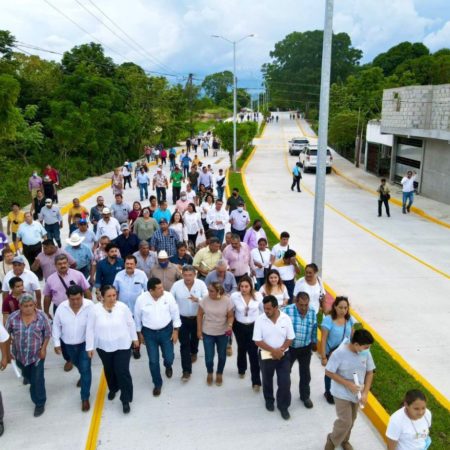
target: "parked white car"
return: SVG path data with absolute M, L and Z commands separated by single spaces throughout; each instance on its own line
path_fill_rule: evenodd
M 312 144 L 308 144 L 302 151 L 299 156 L 299 161 L 305 173 L 311 170 L 316 168 L 317 162 L 317 145 Z M 327 151 L 326 166 L 326 173 L 330 173 L 332 168 L 333 158 L 330 150 L 328 147 Z
M 301 151 L 309 144 L 309 140 L 307 138 L 301 137 L 296 137 L 289 141 L 289 154 L 292 155 L 300 155 Z

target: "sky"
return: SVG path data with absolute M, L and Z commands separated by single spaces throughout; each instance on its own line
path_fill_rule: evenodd
M 188 73 L 193 73 L 198 83 L 207 74 L 232 69 L 233 59 L 232 45 L 224 40 L 210 37 L 214 34 L 223 36 L 232 41 L 251 34 L 255 35 L 237 44 L 237 74 L 240 86 L 254 88 L 260 85 L 262 64 L 271 60 L 269 54 L 275 44 L 293 31 L 305 31 L 323 28 L 325 0 L 194 0 L 0 0 L 0 29 L 7 29 L 22 43 L 61 53 L 77 45 L 91 41 L 103 43 L 106 54 L 116 62 L 133 61 L 148 70 L 174 75 L 171 80 L 184 82 Z M 350 35 L 353 45 L 363 51 L 363 62 L 369 62 L 378 54 L 403 41 L 424 42 L 433 52 L 450 44 L 450 15 L 449 0 L 335 0 L 333 32 L 346 32 Z M 60 55 L 24 48 L 28 52 L 59 61 Z

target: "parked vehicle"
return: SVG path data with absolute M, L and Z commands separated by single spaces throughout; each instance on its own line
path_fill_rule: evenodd
M 316 168 L 317 162 L 317 145 L 309 144 L 302 150 L 299 156 L 299 161 L 305 173 L 311 170 Z M 328 147 L 327 151 L 326 166 L 326 172 L 328 175 L 331 171 L 333 162 L 333 158 L 330 150 Z
M 294 156 L 300 155 L 301 151 L 309 144 L 309 140 L 307 138 L 301 137 L 297 137 L 299 138 L 293 138 L 293 139 L 289 141 L 289 154 L 292 155 L 296 155 Z

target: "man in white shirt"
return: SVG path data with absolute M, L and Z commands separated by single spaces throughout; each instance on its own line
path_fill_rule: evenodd
M 401 181 L 402 187 L 403 198 L 403 202 L 402 210 L 403 214 L 409 213 L 414 200 L 414 190 L 415 192 L 414 183 L 416 180 L 416 172 L 408 171 L 405 177 L 403 177 Z M 408 201 L 408 206 L 407 204 Z
M 293 341 L 295 334 L 291 320 L 289 317 L 278 309 L 278 302 L 275 296 L 270 295 L 265 297 L 263 301 L 264 309 L 264 314 L 262 314 L 256 319 L 253 334 L 253 339 L 260 350 L 260 362 L 263 385 L 263 392 L 267 411 L 274 411 L 273 378 L 276 370 L 278 388 L 276 396 L 277 398 L 277 406 L 283 419 L 287 420 L 291 417 L 288 411 L 291 402 L 290 381 L 290 362 L 288 350 Z
M 47 238 L 47 232 L 44 228 L 41 223 L 37 221 L 33 221 L 33 217 L 29 211 L 24 214 L 25 221 L 19 227 L 17 234 L 18 239 L 23 243 L 23 255 L 26 257 L 31 267 L 36 257 L 42 251 L 42 240 Z
M 179 332 L 181 362 L 182 366 L 182 381 L 188 381 L 192 372 L 192 363 L 197 360 L 198 346 L 199 341 L 197 335 L 197 321 L 198 303 L 200 299 L 208 294 L 207 286 L 202 280 L 196 279 L 196 272 L 193 266 L 189 265 L 185 265 L 182 269 L 182 275 L 183 279 L 175 282 L 170 291 L 178 304 L 181 321 L 181 326 Z
M 62 302 L 57 309 L 54 316 L 52 328 L 52 335 L 55 351 L 58 355 L 62 354 L 61 343 L 62 339 L 65 345 L 65 349 L 71 361 L 77 368 L 80 374 L 80 378 L 77 383 L 77 387 L 81 387 L 81 410 L 84 412 L 89 411 L 90 407 L 89 399 L 92 375 L 91 372 L 91 360 L 88 356 L 86 350 L 86 332 L 88 316 L 94 305 L 92 301 L 83 297 L 83 289 L 77 285 L 70 285 L 66 292 L 68 299 Z
M 244 208 L 244 202 L 240 201 L 237 208 L 230 213 L 229 217 L 229 221 L 231 225 L 231 233 L 239 235 L 241 241 L 243 242 L 246 231 L 246 229 L 250 222 L 250 217 L 248 212 Z
M 163 382 L 160 371 L 159 348 L 161 348 L 166 376 L 171 379 L 173 373 L 172 366 L 174 359 L 174 345 L 178 340 L 178 331 L 181 323 L 178 305 L 171 293 L 164 290 L 161 280 L 157 278 L 151 278 L 147 284 L 148 292 L 144 292 L 137 298 L 134 313 L 134 317 L 139 338 L 141 344 L 145 342 L 149 359 L 149 363 L 150 371 L 154 385 L 153 396 L 159 396 Z
M 9 335 L 4 327 L 2 322 L 0 320 L 0 357 L 1 355 L 0 364 L 0 370 L 4 370 L 6 368 L 10 358 L 9 353 Z M 3 421 L 4 415 L 4 409 L 3 405 L 1 391 L 0 393 L 0 436 L 2 436 L 4 432 L 4 425 Z
M 109 208 L 105 207 L 102 212 L 102 219 L 98 221 L 97 225 L 96 240 L 98 241 L 103 236 L 107 236 L 111 241 L 115 239 L 121 232 L 119 223 L 117 219 L 111 216 L 111 212 Z
M 214 208 L 212 208 L 208 211 L 206 219 L 210 229 L 214 231 L 214 235 L 219 239 L 220 244 L 222 244 L 224 237 L 225 231 L 225 227 L 229 220 L 229 215 L 227 211 L 222 208 L 223 204 L 222 200 L 217 199 Z

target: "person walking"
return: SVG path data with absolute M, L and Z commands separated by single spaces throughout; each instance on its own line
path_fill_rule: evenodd
M 307 409 L 311 409 L 313 404 L 310 398 L 310 383 L 311 379 L 310 366 L 312 352 L 317 352 L 317 321 L 315 309 L 310 308 L 309 303 L 310 302 L 309 295 L 305 292 L 299 292 L 295 297 L 295 304 L 288 305 L 283 312 L 291 319 L 294 329 L 295 337 L 289 349 L 290 364 L 291 370 L 296 361 L 298 361 L 300 378 L 299 387 L 300 399 Z
M 294 297 L 300 292 L 306 292 L 308 295 L 310 300 L 309 305 L 317 314 L 322 307 L 325 297 L 326 293 L 321 279 L 318 274 L 319 270 L 318 266 L 314 263 L 310 263 L 305 266 L 305 276 L 296 281 L 295 286 L 293 292 Z
M 122 223 L 120 229 L 121 227 L 121 234 L 117 238 L 111 241 L 118 245 L 120 252 L 121 256 L 124 260 L 126 256 L 131 255 L 138 250 L 140 241 L 137 235 L 131 232 L 128 223 Z
M 334 398 L 337 417 L 332 431 L 327 437 L 325 450 L 333 450 L 337 447 L 342 446 L 343 450 L 352 450 L 353 446 L 349 442 L 352 429 L 358 413 L 358 404 L 366 406 L 368 395 L 372 384 L 375 366 L 370 350 L 374 340 L 370 332 L 360 328 L 354 332 L 350 342 L 341 344 L 332 354 L 325 368 L 327 376 L 331 378 L 331 393 Z
M 228 338 L 231 336 L 234 318 L 233 305 L 230 298 L 224 292 L 224 288 L 218 283 L 211 283 L 208 287 L 208 295 L 203 297 L 199 302 L 197 317 L 197 334 L 199 339 L 203 341 L 205 356 L 205 363 L 207 370 L 207 377 L 206 381 L 209 386 L 213 384 L 214 363 L 215 349 L 217 348 L 218 359 L 215 382 L 217 386 L 221 386 L 223 382 L 223 371 L 226 363 Z
M 252 226 L 246 230 L 243 240 L 243 242 L 247 244 L 251 250 L 258 248 L 260 238 L 264 238 L 268 243 L 266 233 L 262 227 L 262 223 L 261 219 L 255 219 Z M 271 262 L 271 257 L 270 260 Z
M 118 194 L 122 194 L 123 188 L 123 181 L 124 181 L 122 173 L 121 173 L 119 168 L 115 168 L 113 174 L 111 178 L 111 187 L 114 195 Z
M 203 281 L 196 278 L 196 272 L 192 265 L 185 265 L 182 269 L 182 275 L 183 279 L 175 282 L 170 291 L 177 303 L 179 308 L 181 323 L 179 334 L 181 363 L 182 365 L 182 381 L 189 381 L 192 371 L 192 364 L 197 360 L 198 346 L 199 341 L 197 334 L 197 319 L 198 307 L 200 299 L 208 295 L 208 291 L 206 285 Z
M 147 199 L 148 199 L 148 188 L 150 184 L 150 180 L 149 176 L 145 171 L 143 167 L 141 167 L 137 175 L 136 180 L 137 186 L 139 189 L 140 197 L 140 201 L 142 202 Z
M 162 171 L 162 167 L 158 167 L 156 172 L 153 178 L 153 189 L 154 191 L 156 187 L 157 200 L 159 205 L 164 201 L 166 201 L 166 190 L 168 187 L 168 180 L 166 176 Z
M 267 272 L 268 273 L 270 266 L 270 258 L 271 254 L 269 249 L 267 247 L 267 239 L 263 237 L 258 240 L 258 244 L 257 248 L 253 248 L 250 253 L 251 260 L 254 267 L 256 282 L 255 289 L 259 290 L 265 282 Z
M 293 181 L 291 187 L 291 191 L 295 190 L 294 189 L 295 186 L 297 190 L 297 192 L 301 192 L 300 183 L 302 177 L 300 167 L 300 162 L 297 162 L 292 171 L 293 177 Z
M 266 274 L 265 283 L 260 287 L 259 291 L 264 297 L 268 295 L 273 295 L 277 299 L 279 307 L 287 306 L 289 300 L 289 296 L 288 291 L 281 278 L 279 272 L 275 269 L 269 269 Z
M 61 244 L 60 231 L 63 227 L 63 220 L 60 211 L 59 207 L 53 205 L 52 199 L 48 198 L 45 201 L 45 206 L 41 210 L 38 216 L 39 221 L 42 223 L 46 231 L 47 238 L 55 241 L 59 248 L 61 248 Z
M 98 196 L 96 200 L 96 205 L 93 206 L 90 210 L 90 216 L 89 214 L 90 221 L 93 226 L 93 230 L 95 234 L 97 231 L 97 226 L 98 222 L 102 219 L 102 214 L 103 210 L 105 207 L 104 203 L 104 199 L 102 196 Z
M 239 235 L 233 234 L 231 238 L 231 243 L 225 247 L 222 253 L 223 257 L 227 262 L 230 270 L 235 277 L 237 284 L 244 275 L 250 276 L 249 275 L 253 276 L 255 272 L 255 267 L 253 264 L 249 247 L 244 243 L 240 241 Z
M 204 230 L 200 214 L 196 210 L 195 203 L 189 203 L 186 211 L 183 217 L 185 227 L 188 239 L 188 243 L 192 246 L 195 252 L 198 235 L 204 235 Z
M 173 204 L 175 205 L 178 200 L 180 199 L 181 193 L 181 188 L 182 184 L 185 180 L 183 174 L 178 166 L 175 166 L 175 167 L 170 176 L 170 181 L 172 184 L 172 196 Z
M 225 228 L 229 220 L 229 215 L 227 211 L 222 208 L 223 204 L 221 200 L 217 199 L 215 203 L 215 207 L 213 207 L 207 212 L 206 220 L 209 226 L 209 229 L 214 230 L 215 237 L 219 239 L 220 244 L 222 244 L 224 237 L 225 232 Z
M 345 340 L 350 340 L 354 330 L 354 326 L 356 322 L 350 314 L 350 305 L 347 297 L 339 296 L 334 301 L 329 315 L 324 316 L 321 325 L 321 330 L 322 334 L 321 341 L 321 363 L 325 367 L 332 354 Z M 324 378 L 325 388 L 324 397 L 329 404 L 334 404 L 334 399 L 331 393 L 331 380 L 326 374 Z
M 102 236 L 107 236 L 110 240 L 114 240 L 120 233 L 120 226 L 119 221 L 115 218 L 111 216 L 111 210 L 105 206 L 102 211 L 102 219 L 99 220 L 97 224 L 96 239 L 98 242 Z
M 291 319 L 278 309 L 278 300 L 272 295 L 264 297 L 263 302 L 264 313 L 256 319 L 253 334 L 253 339 L 260 350 L 259 354 L 263 385 L 263 392 L 267 411 L 274 411 L 274 406 L 275 400 L 273 392 L 273 378 L 276 371 L 277 374 L 277 383 L 278 387 L 276 395 L 277 406 L 283 419 L 288 420 L 290 416 L 288 409 L 291 402 L 290 360 L 288 350 L 294 340 L 295 335 Z
M 132 315 L 128 307 L 123 302 L 118 302 L 116 289 L 112 286 L 106 285 L 101 288 L 101 302 L 95 304 L 88 318 L 86 333 L 86 350 L 91 361 L 96 350 L 102 362 L 105 376 L 109 390 L 108 400 L 112 401 L 120 389 L 120 400 L 122 404 L 123 414 L 130 413 L 130 404 L 133 399 L 133 384 L 129 368 L 131 355 L 131 347 L 139 344 Z
M 189 169 L 191 162 L 192 164 L 192 159 L 190 158 L 188 152 L 181 157 L 181 160 L 180 160 L 183 171 L 183 177 L 188 177 L 189 173 Z M 195 181 L 197 182 L 197 178 Z
M 17 233 L 20 225 L 25 221 L 24 212 L 20 208 L 20 204 L 14 201 L 11 205 L 11 210 L 7 216 L 7 235 L 11 235 L 12 241 L 14 248 L 14 252 L 17 253 L 19 249 L 18 244 Z
M 181 323 L 178 305 L 171 293 L 164 290 L 161 280 L 157 278 L 150 278 L 147 284 L 148 291 L 141 294 L 136 301 L 134 315 L 140 344 L 145 343 L 148 355 L 150 372 L 154 386 L 153 393 L 155 397 L 160 395 L 163 382 L 160 371 L 160 358 L 159 349 L 161 348 L 166 377 L 171 378 L 173 374 L 174 346 L 178 340 L 178 334 Z
M 45 205 L 46 200 L 42 190 L 37 190 L 36 196 L 32 201 L 30 209 L 30 213 L 32 214 L 33 218 L 33 220 L 38 220 L 39 218 L 39 214 L 42 209 Z
M 21 371 L 24 379 L 24 384 L 30 384 L 30 397 L 35 406 L 34 411 L 34 417 L 39 417 L 45 412 L 46 394 L 44 368 L 45 360 L 47 352 L 47 346 L 51 336 L 51 329 L 49 321 L 43 312 L 37 308 L 32 295 L 28 293 L 23 293 L 19 299 L 19 305 L 20 309 L 12 313 L 8 318 L 5 328 L 11 337 L 12 345 L 12 354 L 17 365 Z
M 131 183 L 132 178 L 132 174 L 130 170 L 130 165 L 128 161 L 125 161 L 125 162 L 122 168 L 122 174 L 124 182 L 124 189 L 123 187 L 124 191 L 128 182 L 128 184 L 130 189 L 132 188 Z
M 29 178 L 28 183 L 28 189 L 31 195 L 32 202 L 37 195 L 37 191 L 43 189 L 43 182 L 42 178 L 38 175 L 36 171 L 33 171 L 32 176 Z
M 385 178 L 381 178 L 381 183 L 377 190 L 379 194 L 378 205 L 378 217 L 382 217 L 382 206 L 384 203 L 387 216 L 390 217 L 389 201 L 390 197 L 390 190 Z
M 244 275 L 241 279 L 238 285 L 238 291 L 231 294 L 231 300 L 234 306 L 235 320 L 233 323 L 233 330 L 237 343 L 237 365 L 240 378 L 244 378 L 247 368 L 247 353 L 249 358 L 250 366 L 252 387 L 255 392 L 259 392 L 261 387 L 261 381 L 260 368 L 258 356 L 258 348 L 253 340 L 254 325 L 256 320 L 263 311 L 262 295 L 254 289 L 253 283 L 250 277 Z
M 37 256 L 42 250 L 42 240 L 47 238 L 47 233 L 43 226 L 38 221 L 34 221 L 30 212 L 25 212 L 24 217 L 25 221 L 20 225 L 17 234 L 18 240 L 22 242 L 23 248 L 23 254 L 29 262 L 30 267 L 32 266 Z
M 387 444 L 387 450 L 404 450 L 427 449 L 431 446 L 431 438 L 429 434 L 429 430 L 432 422 L 432 417 L 431 413 L 427 408 L 427 401 L 423 392 L 417 389 L 407 391 L 403 401 L 403 407 L 398 410 L 390 417 L 386 432 Z
M 140 218 L 139 216 L 134 223 L 133 229 L 134 233 L 140 241 L 146 241 L 150 242 L 151 239 L 156 230 L 160 227 L 157 222 L 151 215 L 150 208 L 146 207 L 142 209 Z
M 91 271 L 91 266 L 93 258 L 93 253 L 90 247 L 83 243 L 84 237 L 77 234 L 72 234 L 70 238 L 66 239 L 66 243 L 69 244 L 64 248 L 66 254 L 71 256 L 76 263 L 76 269 L 83 274 L 86 279 L 89 279 Z
M 55 353 L 59 355 L 62 353 L 61 346 L 61 339 L 64 340 L 66 351 L 71 361 L 79 371 L 80 377 L 76 386 L 81 388 L 81 410 L 84 412 L 89 411 L 90 407 L 89 397 L 92 377 L 91 368 L 91 360 L 88 356 L 86 350 L 86 332 L 88 317 L 94 306 L 92 301 L 83 297 L 83 289 L 77 285 L 72 285 L 66 291 L 67 299 L 61 303 L 55 313 L 52 326 L 52 337 L 54 344 Z
M 115 194 L 115 203 L 111 204 L 110 210 L 113 218 L 114 218 L 120 223 L 118 224 L 128 223 L 128 217 L 131 210 L 131 206 L 123 201 L 123 194 Z
M 226 185 L 226 177 L 223 171 L 223 169 L 219 169 L 219 172 L 215 180 L 216 184 L 217 198 L 221 200 L 223 200 L 223 196 Z
M 108 285 L 113 285 L 117 273 L 124 269 L 124 260 L 120 256 L 120 250 L 117 244 L 110 242 L 105 247 L 106 257 L 97 262 L 96 266 L 95 285 L 97 298 L 99 298 L 101 293 L 101 288 Z
M 238 207 L 229 214 L 229 222 L 231 225 L 231 232 L 238 235 L 241 241 L 243 241 L 245 236 L 247 227 L 250 222 L 250 217 L 248 212 L 244 208 L 245 203 L 241 200 L 238 204 Z
M 296 259 L 296 252 L 290 249 L 286 251 L 281 259 L 277 260 L 273 263 L 273 267 L 278 270 L 281 278 L 288 291 L 289 297 L 289 303 L 292 303 L 294 295 L 295 283 L 295 278 L 300 272 L 301 274 L 301 269 Z
M 402 187 L 403 198 L 402 199 L 402 210 L 403 214 L 409 213 L 412 205 L 414 201 L 414 193 L 415 189 L 414 185 L 416 178 L 416 172 L 408 171 L 405 177 L 403 177 L 401 181 Z

